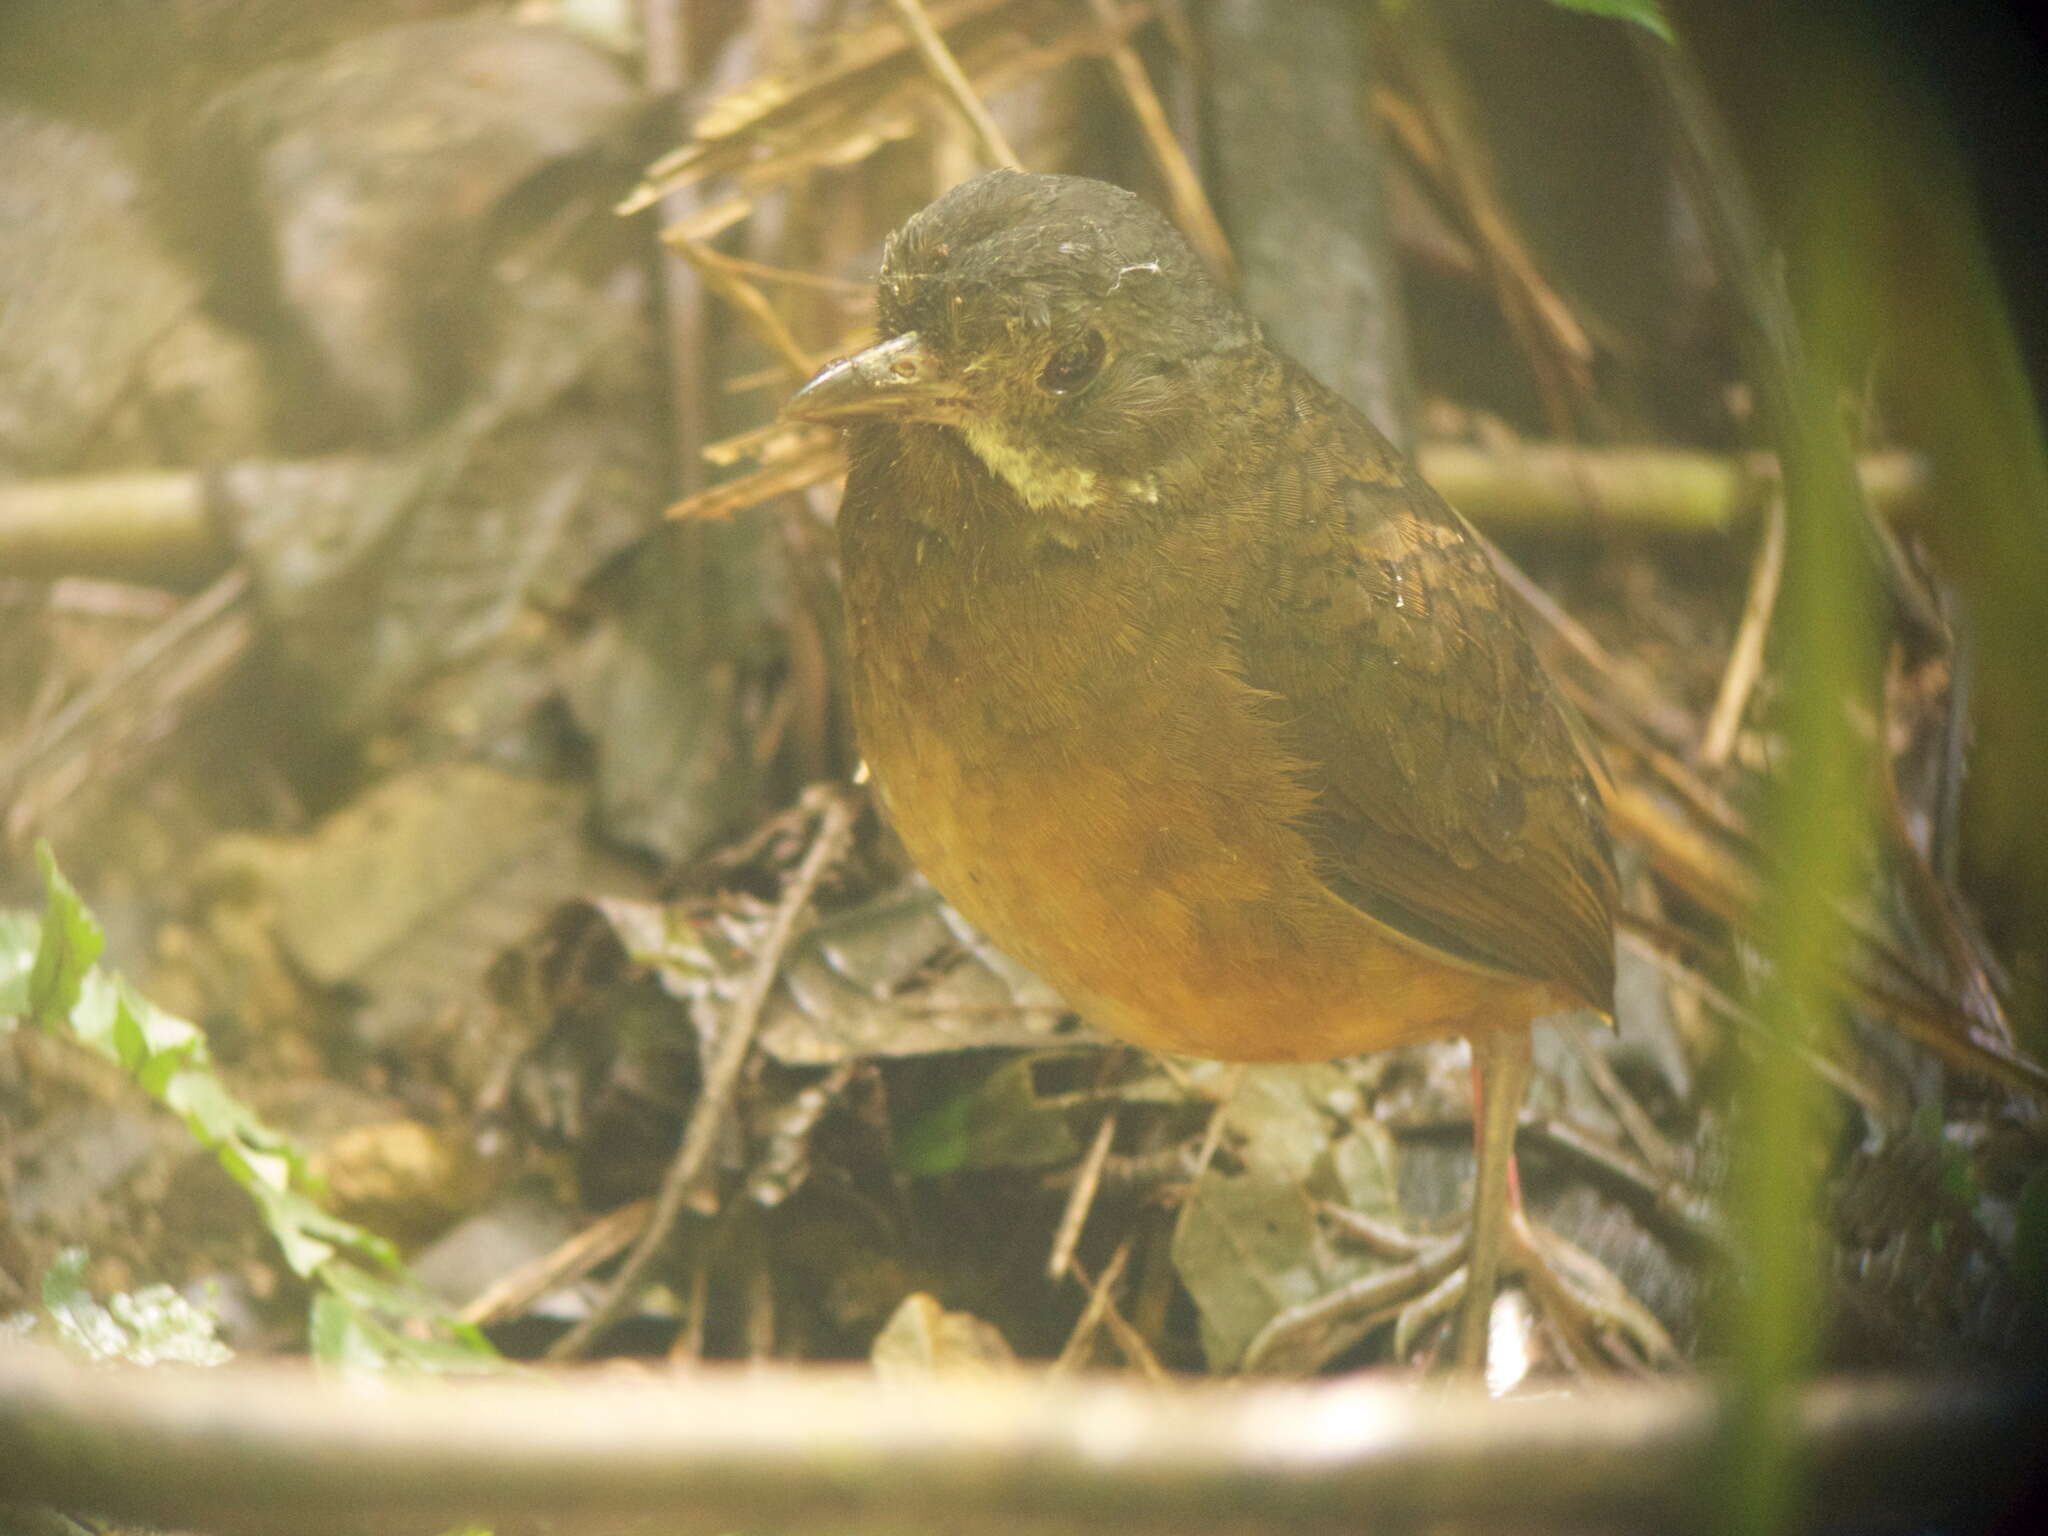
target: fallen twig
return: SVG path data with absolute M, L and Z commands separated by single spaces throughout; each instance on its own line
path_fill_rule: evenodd
M 1678 1165 L 1678 1155 L 1613 1069 L 1606 1056 L 1592 1044 L 1585 1027 L 1577 1018 L 1568 1017 L 1560 1021 L 1560 1031 L 1581 1066 L 1651 1170 L 1658 1176 L 1668 1176 Z
M 1785 512 L 1782 497 L 1770 498 L 1736 637 L 1698 749 L 1701 762 L 1711 769 L 1723 766 L 1732 750 L 1754 687 L 1762 672 L 1766 636 L 1783 575 L 1786 538 Z
M 835 786 L 819 786 L 805 795 L 818 824 L 812 843 L 765 926 L 744 984 L 722 1019 L 703 1073 L 703 1086 L 677 1152 L 664 1177 L 647 1225 L 608 1291 L 591 1313 L 550 1348 L 551 1358 L 575 1358 L 619 1315 L 638 1287 L 708 1170 L 721 1131 L 727 1120 L 756 1028 L 800 919 L 820 881 L 844 853 L 853 824 L 854 802 Z
M 1050 1370 L 1053 1375 L 1069 1374 L 1089 1363 L 1090 1349 L 1112 1303 L 1112 1288 L 1121 1277 L 1129 1256 L 1129 1245 L 1126 1241 L 1118 1247 L 1098 1279 L 1092 1284 L 1082 1281 L 1088 1300 Z
M 104 475 L 17 480 L 0 486 L 0 565 L 14 578 L 87 574 L 131 577 L 166 583 L 217 572 L 230 556 L 209 506 L 206 476 L 192 470 L 153 470 Z
M 238 564 L 134 642 L 48 719 L 39 723 L 6 759 L 0 759 L 0 842 L 19 842 L 83 785 L 132 761 L 134 754 L 169 735 L 191 700 L 222 680 L 248 652 L 255 638 L 248 572 Z
M 1048 1278 L 1056 1282 L 1065 1278 L 1100 1182 L 1101 1175 L 1116 1132 L 1117 1114 L 1113 1104 L 1101 1118 L 1094 1138 L 1080 1164 L 1060 1221 L 1056 1229 L 1048 1263 Z
M 1140 1373 L 1151 1384 L 1162 1385 L 1169 1379 L 1168 1374 L 1142 1335 L 1123 1315 L 1115 1300 L 1115 1287 L 1129 1258 L 1130 1244 L 1128 1239 L 1117 1250 L 1100 1278 L 1091 1282 L 1077 1261 L 1073 1266 L 1076 1277 L 1090 1293 L 1092 1307 L 1100 1297 L 1099 1323 L 1107 1328 L 1126 1362 Z
M 645 1197 L 612 1210 L 548 1251 L 500 1278 L 470 1301 L 459 1314 L 461 1322 L 484 1327 L 521 1314 L 548 1293 L 582 1278 L 596 1268 L 629 1248 L 645 1230 L 655 1202 Z

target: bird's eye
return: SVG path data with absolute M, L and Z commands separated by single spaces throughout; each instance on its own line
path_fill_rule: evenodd
M 1062 396 L 1072 394 L 1086 387 L 1101 370 L 1106 351 L 1106 343 L 1100 332 L 1091 329 L 1079 340 L 1061 348 L 1049 360 L 1039 376 L 1039 386 L 1051 395 Z

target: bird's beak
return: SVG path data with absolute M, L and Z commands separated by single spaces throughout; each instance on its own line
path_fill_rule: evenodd
M 963 419 L 966 402 L 957 382 L 942 369 L 915 331 L 887 339 L 853 356 L 828 365 L 788 401 L 783 412 L 785 418 L 824 423 L 842 423 L 865 418 L 949 423 Z

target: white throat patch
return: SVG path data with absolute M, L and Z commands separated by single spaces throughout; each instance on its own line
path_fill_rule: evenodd
M 1154 502 L 1159 498 L 1156 482 L 1152 477 L 1105 482 L 1097 472 L 1084 466 L 1061 464 L 1041 448 L 1018 443 L 996 424 L 981 418 L 960 424 L 962 438 L 991 472 L 1007 483 L 1034 511 L 1052 508 L 1087 509 L 1113 495 Z

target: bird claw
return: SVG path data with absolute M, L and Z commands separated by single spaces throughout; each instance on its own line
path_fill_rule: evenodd
M 1358 1233 L 1349 1217 L 1339 1222 L 1379 1251 L 1402 1250 L 1414 1256 L 1273 1317 L 1248 1346 L 1241 1367 L 1247 1371 L 1311 1371 L 1392 1318 L 1394 1325 L 1393 1355 L 1405 1361 L 1441 1318 L 1454 1317 L 1467 1287 L 1469 1238 L 1397 1241 L 1377 1222 L 1370 1233 Z M 1677 1366 L 1683 1358 L 1662 1324 L 1599 1260 L 1561 1236 L 1516 1214 L 1508 1221 L 1502 1278 L 1519 1277 L 1541 1317 L 1550 1323 L 1557 1354 L 1576 1373 L 1587 1373 L 1605 1364 L 1629 1370 Z
M 1397 1359 L 1408 1359 L 1416 1341 L 1435 1319 L 1454 1314 L 1462 1301 L 1468 1283 L 1468 1267 L 1462 1262 L 1435 1286 L 1419 1295 L 1398 1313 L 1394 1341 L 1394 1354 Z M 1467 1245 L 1462 1240 L 1458 1246 L 1461 1254 Z
M 1517 1208 L 1507 1220 L 1501 1267 L 1502 1278 L 1518 1277 L 1539 1317 L 1549 1324 L 1557 1355 L 1573 1373 L 1584 1374 L 1608 1366 L 1639 1372 L 1647 1367 L 1670 1368 L 1682 1363 L 1681 1353 L 1659 1320 L 1599 1260 L 1552 1230 L 1533 1223 Z M 1405 1337 L 1397 1331 L 1396 1351 L 1403 1359 L 1424 1325 L 1463 1293 L 1466 1272 L 1462 1267 L 1439 1289 L 1445 1300 L 1433 1294 L 1414 1303 L 1417 1320 Z
M 1599 1260 L 1555 1232 L 1522 1220 L 1511 1222 L 1512 1269 L 1521 1274 L 1539 1306 L 1567 1333 L 1569 1347 L 1579 1353 L 1581 1369 L 1588 1352 L 1580 1347 L 1587 1338 L 1595 1339 L 1608 1359 L 1626 1367 L 1672 1368 L 1683 1361 L 1679 1350 L 1659 1320 Z
M 1278 1312 L 1250 1341 L 1239 1364 L 1242 1371 L 1282 1374 L 1306 1374 L 1317 1369 L 1409 1305 L 1411 1297 L 1434 1292 L 1454 1270 L 1459 1273 L 1466 1240 L 1462 1237 L 1412 1243 L 1413 1257 L 1390 1268 L 1375 1271 L 1312 1300 Z

